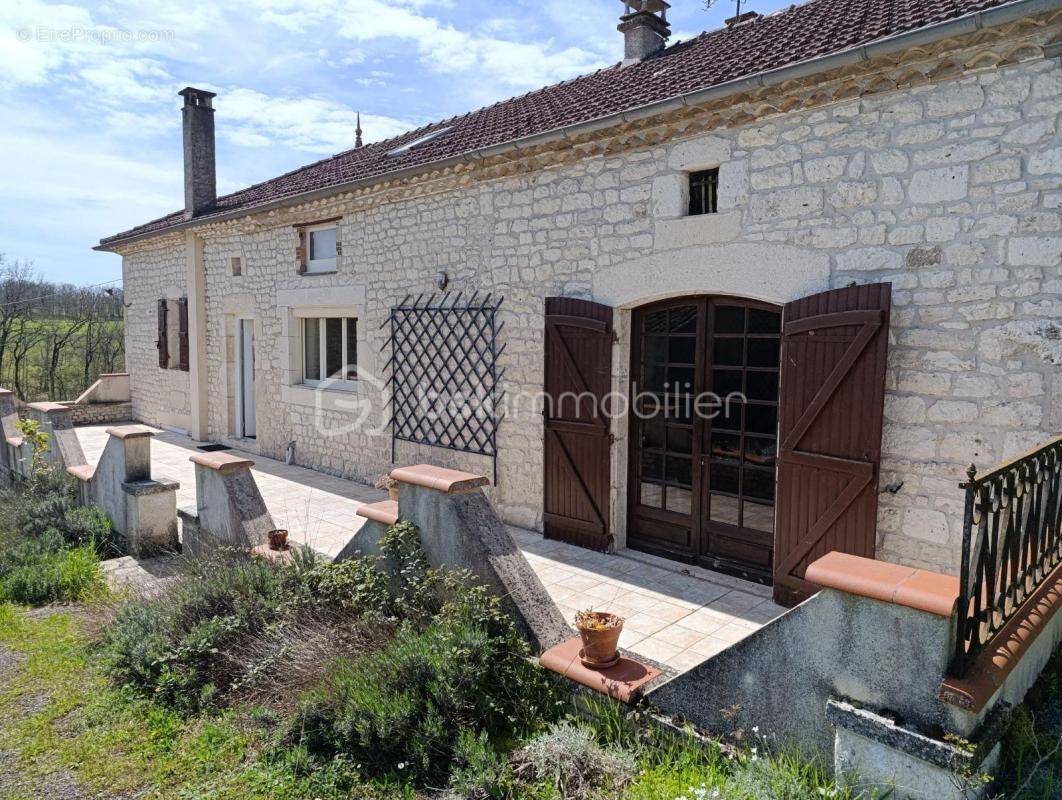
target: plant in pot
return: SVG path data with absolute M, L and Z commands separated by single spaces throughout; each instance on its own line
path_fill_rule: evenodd
M 375 484 L 375 488 L 387 491 L 391 501 L 397 502 L 399 498 L 398 481 L 385 474 L 379 477 Z
M 587 610 L 578 612 L 575 619 L 582 643 L 580 658 L 585 666 L 597 669 L 611 666 L 619 662 L 618 642 L 625 621 L 616 614 L 605 612 Z

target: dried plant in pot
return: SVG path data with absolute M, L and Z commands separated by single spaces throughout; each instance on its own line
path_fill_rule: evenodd
M 397 502 L 399 497 L 398 481 L 386 474 L 380 476 L 375 483 L 375 488 L 382 490 L 388 491 L 389 500 Z
M 575 619 L 582 643 L 581 660 L 586 667 L 601 669 L 613 665 L 619 661 L 618 642 L 624 623 L 624 619 L 613 613 L 588 610 L 578 612 Z
M 269 532 L 268 537 L 269 547 L 273 550 L 288 550 L 288 541 L 289 531 L 284 529 L 277 529 Z

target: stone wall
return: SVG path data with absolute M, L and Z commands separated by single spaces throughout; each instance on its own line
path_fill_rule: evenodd
M 187 430 L 190 426 L 190 403 L 188 373 L 174 369 L 163 369 L 158 366 L 157 329 L 158 300 L 165 299 L 174 302 L 187 294 L 184 237 L 180 234 L 169 234 L 134 246 L 123 256 L 123 273 L 126 309 L 126 368 L 132 377 L 131 390 L 134 418 L 150 424 Z M 177 320 L 175 304 L 168 319 L 171 327 L 176 332 Z M 177 352 L 171 346 L 171 366 L 177 363 Z
M 71 411 L 70 415 L 72 424 L 76 426 L 83 425 L 96 425 L 108 423 L 125 422 L 133 420 L 134 416 L 133 406 L 131 402 L 112 402 L 110 403 L 95 403 L 69 404 Z
M 432 292 L 438 271 L 448 272 L 452 290 L 504 294 L 506 390 L 511 398 L 540 391 L 543 372 L 543 299 L 554 294 L 590 298 L 621 308 L 614 382 L 622 389 L 626 382 L 629 309 L 644 302 L 688 293 L 740 295 L 779 303 L 852 282 L 892 281 L 894 290 L 878 555 L 893 561 L 950 573 L 957 569 L 962 515 L 961 477 L 970 460 L 986 467 L 1062 430 L 1060 227 L 1062 160 L 1057 124 L 1062 107 L 1062 70 L 1058 62 L 1036 58 L 1010 66 L 973 71 L 948 80 L 835 102 L 697 136 L 544 166 L 532 172 L 416 193 L 379 204 L 352 193 L 205 229 L 210 435 L 224 440 L 234 433 L 234 329 L 237 316 L 254 318 L 257 343 L 257 447 L 275 458 L 294 439 L 299 463 L 367 481 L 390 468 L 391 451 L 380 353 L 388 310 L 408 293 Z M 149 422 L 168 412 L 187 415 L 186 394 L 153 364 L 154 306 L 147 303 L 181 275 L 181 243 L 170 240 L 126 257 L 134 408 Z M 315 393 L 299 386 L 297 315 L 318 309 L 358 316 L 360 389 L 355 393 Z M 530 527 L 541 526 L 542 417 L 513 408 L 499 432 L 499 482 L 490 495 L 505 521 Z M 343 250 L 335 275 L 297 275 L 295 224 L 339 216 Z M 683 218 L 685 171 L 719 165 L 720 214 Z M 488 459 L 399 443 L 399 463 L 427 461 L 479 473 L 490 468 Z M 614 523 L 621 546 L 625 529 L 625 425 L 616 423 Z M 242 257 L 242 276 L 232 276 L 231 257 Z M 353 422 L 367 408 L 374 425 Z

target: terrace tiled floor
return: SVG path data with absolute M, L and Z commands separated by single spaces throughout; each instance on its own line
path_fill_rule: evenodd
M 586 550 L 563 543 L 547 540 L 535 532 L 510 528 L 510 532 L 567 620 L 572 623 L 577 610 L 591 609 L 617 613 L 626 620 L 620 646 L 683 672 L 745 638 L 787 610 L 773 603 L 769 587 L 629 550 L 611 556 Z
M 360 505 L 386 499 L 386 493 L 371 487 L 258 455 L 233 450 L 255 462 L 252 470 L 260 491 L 277 527 L 288 529 L 292 540 L 305 544 L 326 555 L 332 556 L 339 553 L 365 521 L 355 513 Z M 189 460 L 191 455 L 198 452 L 196 443 L 184 435 L 160 430 L 152 440 L 152 473 L 154 477 L 164 477 L 180 482 L 177 498 L 178 507 L 194 506 L 196 501 L 195 467 Z M 106 430 L 110 425 L 77 427 L 78 437 L 89 464 L 97 463 L 108 438 Z
M 510 533 L 570 624 L 577 610 L 591 609 L 615 612 L 626 619 L 620 646 L 681 672 L 691 668 L 758 630 L 786 610 L 772 602 L 770 588 L 631 550 L 610 556 L 545 539 L 536 532 L 510 527 Z M 291 538 L 329 556 L 339 553 L 364 521 L 354 513 L 361 504 L 385 499 L 385 493 L 367 486 L 253 454 L 243 452 L 255 463 L 252 471 L 276 525 L 289 530 Z M 152 441 L 152 475 L 179 481 L 178 507 L 195 506 L 194 466 L 189 460 L 197 445 L 184 435 L 160 430 Z M 88 463 L 96 464 L 107 441 L 106 425 L 77 428 Z

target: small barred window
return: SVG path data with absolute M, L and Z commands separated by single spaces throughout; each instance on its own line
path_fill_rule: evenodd
M 695 172 L 689 175 L 689 215 L 693 216 L 716 213 L 718 209 L 718 193 L 719 169 L 713 169 Z

